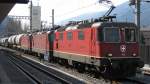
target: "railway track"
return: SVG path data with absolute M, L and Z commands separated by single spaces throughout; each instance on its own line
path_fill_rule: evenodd
M 141 81 L 137 79 L 130 78 L 127 78 L 123 79 L 123 84 L 147 84 L 149 83 L 145 83 L 144 81 Z
M 99 82 L 94 82 L 94 84 L 101 84 L 101 82 L 102 82 L 104 82 L 102 84 L 146 84 L 150 84 L 150 79 L 149 75 L 146 79 L 144 74 L 144 77 L 140 78 L 136 78 L 132 77 L 134 78 L 128 78 L 119 80 L 115 80 L 111 81 L 110 79 L 110 83 L 107 81 L 106 82 L 102 80 L 103 81 L 101 81 L 101 79 L 94 78 L 94 81 L 98 81 Z M 24 58 L 17 57 L 17 59 L 22 59 L 20 60 L 24 60 L 26 61 L 25 62 L 29 63 L 28 62 L 28 61 L 32 61 L 30 60 L 26 60 L 24 59 L 28 59 L 27 58 L 23 59 Z M 71 83 L 74 84 L 79 84 L 82 82 L 70 82 L 69 84 Z M 39 64 L 37 63 L 29 62 L 30 64 L 35 65 Z M 41 69 L 48 71 L 47 69 L 41 66 L 39 66 L 43 68 Z M 92 78 L 90 76 L 87 81 L 88 81 Z M 53 72 L 52 70 L 53 73 L 57 73 L 54 75 L 58 75 L 57 72 Z M 84 74 L 82 74 L 80 75 L 84 77 Z M 72 81 L 74 80 L 72 79 L 68 79 Z M 58 76 L 61 77 L 61 76 L 62 75 Z M 66 69 L 69 70 L 71 69 Z M 77 72 L 72 72 L 75 73 Z M 14 55 L 13 57 L 15 57 Z M 92 84 L 91 82 L 90 84 Z
M 11 62 L 17 66 L 15 67 L 17 67 L 22 71 L 33 81 L 35 82 L 33 83 L 40 84 L 55 84 L 53 83 L 58 84 L 72 84 L 76 83 L 80 84 L 84 84 L 83 82 L 79 81 L 78 82 L 76 78 L 76 80 L 72 78 L 72 80 L 71 78 L 56 72 L 48 69 L 44 68 L 44 66 L 38 64 L 30 61 L 30 60 L 25 59 L 21 57 L 17 57 L 13 55 L 9 55 L 8 57 Z M 70 79 L 66 79 L 69 78 L 70 78 Z
M 23 71 L 22 71 L 18 68 L 7 58 L 7 54 L 5 52 L 1 51 L 1 48 L 0 51 L 0 84 L 34 84 L 35 82 L 28 77 L 28 76 L 23 73 Z
M 32 82 L 36 84 L 40 84 L 41 82 L 34 76 L 27 71 L 19 65 L 20 64 L 15 63 L 15 61 L 10 58 L 7 58 L 19 69 L 31 80 L 32 80 Z
M 139 73 L 136 73 L 138 74 L 134 77 L 130 77 L 122 79 L 114 80 L 118 83 L 112 83 L 115 84 L 150 84 L 150 76 L 148 75 L 143 74 Z

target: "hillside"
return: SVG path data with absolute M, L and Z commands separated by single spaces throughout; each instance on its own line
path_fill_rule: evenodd
M 123 21 L 134 22 L 134 6 L 130 7 L 128 4 L 128 2 L 126 2 L 122 4 L 118 6 L 117 6 L 111 14 L 112 15 L 116 14 L 117 18 L 117 21 Z M 150 26 L 150 18 L 146 18 L 150 16 L 150 8 L 149 10 L 150 6 L 150 3 L 143 3 L 145 2 L 141 3 L 141 27 L 146 27 Z M 68 19 L 60 22 L 58 23 L 61 24 L 63 23 L 64 24 L 68 22 L 68 21 L 75 20 L 82 20 L 94 18 L 97 18 L 103 15 L 106 11 L 102 11 L 104 12 L 95 12 L 93 13 L 83 14 L 79 16 Z
M 118 6 L 112 13 L 116 13 L 117 15 L 118 22 L 119 21 L 127 21 L 134 22 L 134 16 L 135 18 L 134 13 L 134 7 L 132 6 L 133 7 L 128 6 L 128 2 L 124 3 Z M 150 26 L 150 18 L 147 17 L 150 17 L 150 8 L 149 10 L 150 6 L 150 3 L 141 3 L 141 27 L 146 27 Z

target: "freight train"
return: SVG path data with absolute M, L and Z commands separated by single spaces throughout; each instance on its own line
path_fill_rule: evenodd
M 134 76 L 136 72 L 136 69 L 139 68 L 143 67 L 143 63 L 140 58 L 139 53 L 139 45 L 137 39 L 137 27 L 134 23 L 122 22 L 113 22 L 109 21 L 105 22 L 94 21 L 96 22 L 86 23 L 80 23 L 80 22 L 72 24 L 66 25 L 68 26 L 58 28 L 58 29 L 45 32 L 39 32 L 30 34 L 26 34 L 14 35 L 9 37 L 1 38 L 0 42 L 2 46 L 13 48 L 20 50 L 21 50 L 27 53 L 31 53 L 41 57 L 46 60 L 52 62 L 57 62 L 63 64 L 67 66 L 72 66 L 76 68 L 80 71 L 90 70 L 94 70 L 107 77 L 113 77 L 118 78 L 123 77 Z

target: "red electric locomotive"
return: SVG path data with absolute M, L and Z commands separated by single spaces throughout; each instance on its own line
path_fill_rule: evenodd
M 38 53 L 37 54 L 38 56 L 42 56 L 42 58 L 44 54 L 45 55 L 45 59 L 48 60 L 48 58 L 46 57 L 49 53 L 50 49 L 49 51 L 49 42 L 48 38 L 49 32 L 37 32 L 39 33 L 32 34 L 32 52 Z
M 95 22 L 97 23 L 85 24 L 73 25 L 69 26 L 63 30 L 58 30 L 55 34 L 55 38 L 53 42 L 54 52 L 53 56 L 63 62 L 74 66 L 81 70 L 83 70 L 86 68 L 94 69 L 101 72 L 102 73 L 106 75 L 104 76 L 120 77 L 131 76 L 135 75 L 137 67 L 138 68 L 143 67 L 143 64 L 139 56 L 139 46 L 137 40 L 137 29 L 136 25 L 132 23 L 122 22 Z

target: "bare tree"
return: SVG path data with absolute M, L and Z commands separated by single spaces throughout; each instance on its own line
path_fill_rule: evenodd
M 21 33 L 23 32 L 21 24 L 21 21 L 19 20 L 9 19 L 8 23 L 7 24 L 5 29 L 4 27 L 3 34 L 8 36 Z

